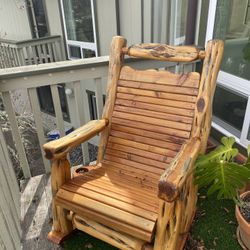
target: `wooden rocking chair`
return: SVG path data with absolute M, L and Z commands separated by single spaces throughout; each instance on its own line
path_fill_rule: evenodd
M 101 120 L 91 121 L 63 138 L 44 144 L 45 156 L 52 161 L 52 169 L 51 174 L 53 201 L 53 229 L 48 236 L 54 243 L 59 243 L 76 228 L 104 241 L 121 249 L 182 249 L 194 215 L 196 204 L 196 188 L 193 184 L 193 166 L 198 154 L 205 151 L 211 124 L 212 102 L 215 89 L 217 76 L 223 52 L 223 42 L 218 40 L 209 41 L 205 51 L 189 46 L 171 46 L 160 44 L 143 44 L 126 47 L 126 40 L 122 37 L 117 36 L 112 39 L 106 102 Z M 202 74 L 195 72 L 176 74 L 167 71 L 147 70 L 136 70 L 123 64 L 124 54 L 134 57 L 176 62 L 192 62 L 198 60 L 204 60 Z M 71 178 L 70 166 L 66 157 L 68 152 L 76 146 L 99 133 L 100 137 L 97 165 L 82 174 L 76 174 Z

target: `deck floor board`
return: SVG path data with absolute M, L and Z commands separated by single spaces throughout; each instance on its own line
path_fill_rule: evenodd
M 47 240 L 47 235 L 50 230 L 52 226 L 51 205 L 50 175 L 42 175 L 36 176 L 21 182 L 21 215 L 22 237 L 22 249 L 26 250 L 30 249 L 39 250 L 43 249 L 50 250 L 61 250 L 62 248 L 54 244 Z

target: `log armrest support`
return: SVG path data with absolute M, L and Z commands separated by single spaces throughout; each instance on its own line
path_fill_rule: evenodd
M 86 141 L 94 136 L 103 130 L 108 124 L 108 120 L 106 119 L 102 119 L 100 120 L 93 120 L 89 122 L 83 126 L 77 129 L 71 133 L 57 140 L 52 141 L 47 143 L 43 145 L 43 148 L 45 152 L 45 157 L 50 160 L 52 160 L 62 158 L 73 148 Z
M 158 197 L 168 202 L 173 202 L 178 196 L 188 176 L 192 173 L 194 164 L 200 151 L 201 144 L 200 139 L 196 138 L 192 138 L 184 144 L 179 153 L 175 158 L 173 162 L 164 172 L 161 176 L 158 185 Z

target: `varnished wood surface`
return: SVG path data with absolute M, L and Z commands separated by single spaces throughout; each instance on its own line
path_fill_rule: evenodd
M 119 171 L 120 166 L 112 162 L 113 168 L 108 163 L 99 168 L 98 168 L 80 176 L 74 178 L 70 181 L 64 184 L 57 194 L 56 203 L 68 209 L 71 208 L 73 212 L 87 216 L 89 211 L 93 214 L 95 214 L 95 220 L 100 223 L 111 226 L 111 220 L 112 222 L 112 228 L 119 230 L 124 230 L 128 234 L 146 241 L 150 241 L 151 239 L 157 218 L 158 206 L 157 204 L 158 200 L 156 194 L 158 179 L 151 176 L 142 178 L 141 180 L 137 180 L 135 177 L 138 173 L 131 168 L 129 169 L 125 169 L 124 172 Z
M 182 62 L 190 62 L 194 61 L 198 59 L 203 59 L 204 57 L 205 52 L 201 51 L 197 48 L 192 46 L 172 46 L 164 44 L 152 43 L 146 43 L 142 44 L 139 44 L 133 45 L 128 48 L 123 48 L 123 53 L 135 57 L 151 59 L 167 61 Z
M 53 159 L 62 157 L 72 149 L 80 144 L 85 141 L 89 139 L 104 129 L 108 124 L 108 120 L 106 119 L 102 119 L 100 120 L 93 120 L 89 122 L 83 126 L 77 129 L 71 133 L 57 140 L 52 141 L 47 143 L 43 145 L 43 148 L 45 152 L 48 159 Z
M 60 232 L 67 228 L 64 220 L 67 216 L 62 211 L 73 211 L 71 218 L 74 226 L 114 245 L 119 244 L 119 240 L 113 241 L 109 234 L 115 235 L 119 239 L 124 236 L 126 241 L 134 245 L 133 250 L 139 245 L 139 250 L 145 244 L 130 237 L 134 237 L 145 242 L 150 242 L 155 237 L 154 250 L 172 250 L 181 249 L 187 233 L 190 227 L 195 209 L 197 190 L 193 183 L 193 166 L 199 152 L 204 150 L 210 128 L 212 99 L 214 92 L 215 82 L 222 54 L 223 44 L 219 41 L 209 42 L 206 52 L 193 47 L 183 46 L 179 47 L 155 44 L 136 45 L 125 49 L 126 41 L 123 37 L 117 37 L 112 40 L 107 98 L 102 118 L 110 121 L 101 134 L 97 165 L 94 169 L 81 175 L 75 175 L 74 179 L 63 181 L 61 188 L 54 191 L 54 201 L 57 206 L 65 210 L 54 210 L 54 223 L 62 222 Z M 193 72 L 182 74 L 175 74 L 165 71 L 149 70 L 143 71 L 130 68 L 122 65 L 124 53 L 131 56 L 171 61 L 189 62 L 205 58 L 203 72 L 201 78 L 199 73 Z M 106 230 L 112 227 L 113 231 Z

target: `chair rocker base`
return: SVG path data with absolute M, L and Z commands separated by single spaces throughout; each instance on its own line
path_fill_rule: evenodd
M 73 215 L 72 220 L 73 227 L 90 235 L 118 248 L 126 250 L 126 249 L 131 250 L 140 250 L 145 249 L 144 246 L 146 243 L 145 241 L 138 239 L 126 234 L 117 231 L 100 223 L 98 223 L 92 220 L 82 216 L 78 216 L 77 214 Z M 151 248 L 146 248 L 149 249 Z
M 53 230 L 51 230 L 48 234 L 47 239 L 48 237 L 48 241 L 49 240 L 55 244 L 59 245 L 69 237 L 71 236 L 71 235 L 74 231 L 71 232 L 67 234 L 63 233 Z

